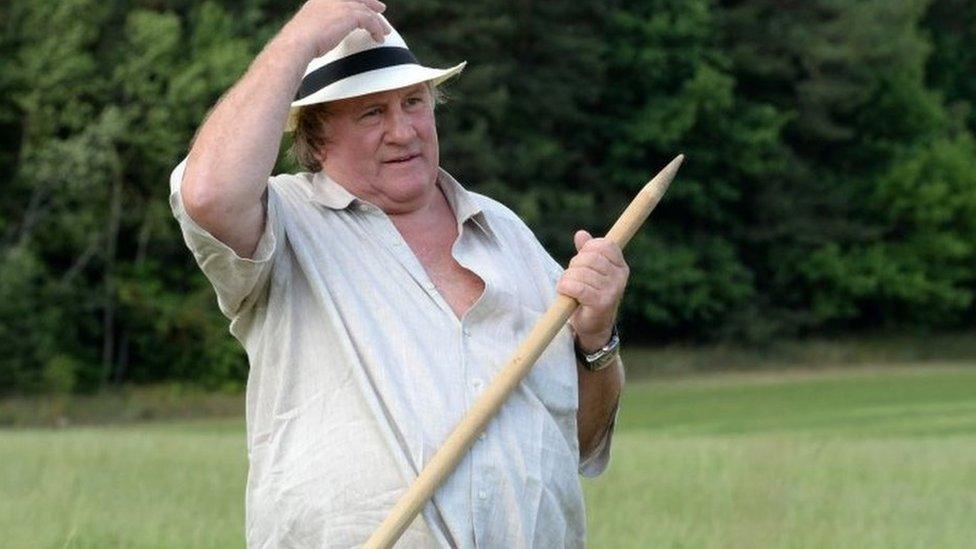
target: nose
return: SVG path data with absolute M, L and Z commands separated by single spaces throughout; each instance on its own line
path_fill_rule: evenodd
M 386 137 L 387 141 L 395 143 L 404 143 L 413 139 L 417 134 L 416 130 L 409 114 L 405 112 L 399 107 L 388 110 L 388 114 Z

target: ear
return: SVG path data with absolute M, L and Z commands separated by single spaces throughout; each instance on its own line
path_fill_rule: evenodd
M 325 164 L 327 156 L 328 143 L 323 140 L 318 140 L 313 149 L 312 154 L 315 159 L 319 164 L 322 169 L 324 169 Z

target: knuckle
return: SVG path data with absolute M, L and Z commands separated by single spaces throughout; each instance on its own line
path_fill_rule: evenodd
M 594 304 L 594 303 L 598 302 L 598 294 L 593 288 L 589 286 L 585 286 L 582 293 L 590 305 Z

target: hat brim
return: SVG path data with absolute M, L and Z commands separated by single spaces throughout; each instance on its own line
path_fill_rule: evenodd
M 297 122 L 297 115 L 301 107 L 397 89 L 428 81 L 437 86 L 461 72 L 466 65 L 466 61 L 448 69 L 436 69 L 415 65 L 397 65 L 360 73 L 333 83 L 291 104 L 285 131 L 290 132 L 294 130 Z

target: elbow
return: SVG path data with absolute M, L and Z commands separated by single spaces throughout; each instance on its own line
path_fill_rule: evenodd
M 212 183 L 192 174 L 188 173 L 184 176 L 180 193 L 185 211 L 196 221 L 199 223 L 208 217 L 216 209 L 218 192 L 216 192 Z
M 580 459 L 584 460 L 591 455 L 597 446 L 597 441 L 593 439 L 592 435 L 585 437 L 581 431 L 578 435 L 578 442 Z
M 219 224 L 221 218 L 227 217 L 227 212 L 235 209 L 232 201 L 233 195 L 228 188 L 213 172 L 199 162 L 190 162 L 187 167 L 182 179 L 180 192 L 184 209 L 189 216 L 200 225 L 209 230 L 214 227 L 215 222 Z

